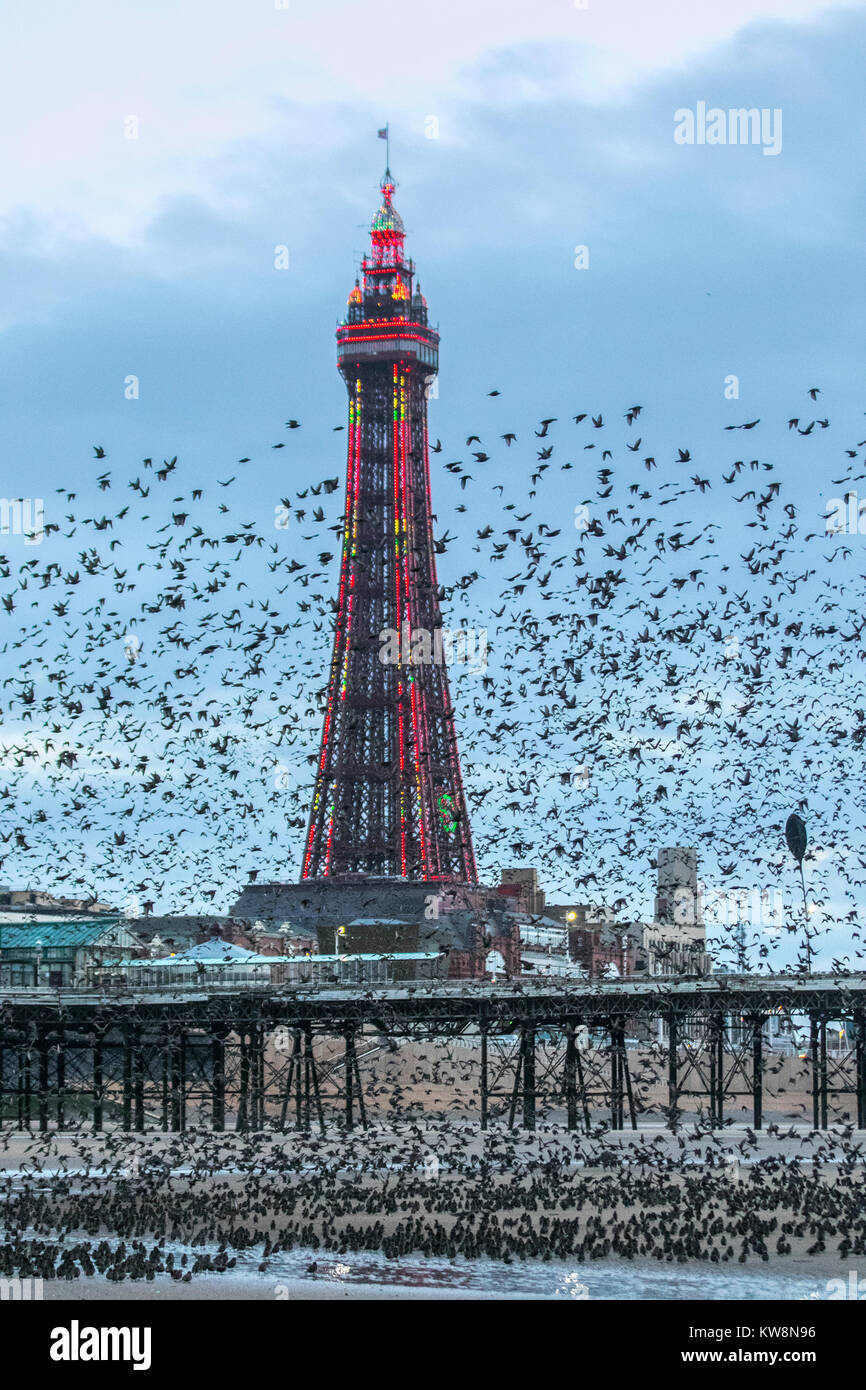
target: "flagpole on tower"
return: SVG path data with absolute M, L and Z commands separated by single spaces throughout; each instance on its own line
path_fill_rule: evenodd
M 390 176 L 390 144 L 389 123 L 386 121 L 386 127 L 378 129 L 378 137 L 386 140 L 386 173 Z

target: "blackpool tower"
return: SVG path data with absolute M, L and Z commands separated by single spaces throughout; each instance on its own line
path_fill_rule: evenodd
M 474 884 L 477 876 L 463 787 L 447 673 L 448 643 L 443 641 L 432 527 L 427 415 L 428 392 L 438 370 L 439 335 L 428 323 L 427 306 L 404 248 L 405 227 L 393 204 L 394 183 L 387 167 L 381 186 L 381 204 L 372 221 L 369 247 L 337 333 L 337 361 L 348 391 L 348 449 L 345 508 L 335 629 L 319 758 L 301 872 L 301 882 L 363 876 Z

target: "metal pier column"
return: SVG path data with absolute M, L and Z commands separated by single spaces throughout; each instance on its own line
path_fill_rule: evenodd
M 317 1116 L 321 1132 L 325 1131 L 325 1122 L 319 1087 L 317 1067 L 313 1047 L 313 1036 L 312 1025 L 309 1020 L 303 1023 L 304 1039 L 305 1082 L 306 1100 L 306 1128 L 311 1126 L 310 1107 L 310 1090 L 311 1084 L 315 1101 Z
M 354 1028 L 350 1026 L 346 1030 L 344 1035 L 345 1047 L 344 1069 L 345 1073 L 345 1116 L 346 1128 L 351 1130 L 354 1126 L 353 1099 L 355 1060 L 355 1049 Z
M 185 1034 L 182 1029 L 179 1035 L 171 1038 L 171 1128 L 173 1132 L 183 1131 L 185 1127 L 185 1092 L 186 1088 L 185 1063 Z
M 861 1010 L 856 1013 L 854 1019 L 855 1047 L 857 1124 L 858 1129 L 866 1129 L 866 1014 Z
M 162 1068 L 161 1083 L 161 1127 L 164 1133 L 169 1130 L 170 1097 L 170 1077 L 173 1064 L 172 1054 L 173 1050 L 173 1033 L 171 1024 L 168 1024 L 161 1055 Z
M 94 1035 L 92 1046 L 92 1092 L 93 1100 L 92 1123 L 94 1131 L 101 1131 L 103 1124 L 103 1090 L 104 1086 L 103 1061 L 104 1036 L 101 1030 Z
M 813 1129 L 818 1130 L 820 1122 L 819 1097 L 819 1055 L 818 1032 L 818 1018 L 813 1014 L 810 1018 L 810 1054 L 812 1074 Z
M 65 1117 L 64 1108 L 66 1077 L 66 1040 L 62 1025 L 57 1029 L 56 1078 L 56 1124 L 58 1130 L 63 1130 L 65 1126 Z
M 250 1078 L 251 1082 L 250 1099 L 250 1129 L 261 1130 L 264 1124 L 264 1032 L 261 1022 L 256 1022 L 252 1027 L 250 1035 Z
M 579 1047 L 576 1048 L 575 1057 L 578 1082 L 582 1103 L 585 1131 L 588 1135 L 590 1133 L 591 1125 L 588 1096 L 580 1051 Z
M 134 1107 L 134 1124 L 136 1132 L 144 1132 L 145 1126 L 144 1101 L 144 1059 L 140 1029 L 135 1029 L 133 1052 L 133 1085 Z
M 570 1017 L 566 1023 L 565 1093 L 566 1097 L 567 1119 L 567 1130 L 574 1131 L 577 1127 L 577 1102 L 576 1079 L 577 1050 L 575 1036 L 575 1019 Z
M 611 1097 L 611 1130 L 619 1130 L 623 1129 L 623 1090 L 622 1063 L 620 1031 L 620 1019 L 612 1019 L 609 1025 L 610 1047 Z
M 481 1067 L 480 1090 L 480 1127 L 482 1131 L 486 1131 L 488 1127 L 488 1100 L 489 1096 L 488 1083 L 488 1024 L 486 1020 L 481 1021 Z
M 307 1091 L 307 1102 L 306 1127 L 309 1127 L 308 1076 L 302 1079 L 302 1068 L 301 1064 L 302 1050 L 302 1036 L 300 1026 L 294 1029 L 294 1048 L 293 1059 L 296 1069 L 296 1123 L 298 1128 L 304 1128 L 304 1096 L 305 1092 L 304 1079 L 306 1079 Z
M 676 1128 L 678 1107 L 678 1075 L 677 1058 L 678 1036 L 678 1022 L 675 1010 L 671 1009 L 668 1016 L 669 1029 L 668 1052 L 668 1084 L 669 1106 L 669 1121 L 671 1128 Z
M 222 1132 L 225 1128 L 225 1034 L 221 1031 L 214 1031 L 211 1042 L 211 1081 L 212 1103 L 212 1130 Z
M 621 1038 L 622 1048 L 621 1052 L 622 1072 L 625 1082 L 625 1088 L 629 1111 L 630 1125 L 633 1131 L 637 1131 L 637 1122 L 633 1091 L 628 1060 L 628 1053 L 625 1038 L 625 1027 L 626 1021 L 623 1017 Z
M 240 1085 L 237 1116 L 236 1121 L 236 1130 L 243 1131 L 249 1128 L 250 1059 L 249 1050 L 249 1040 L 246 1028 L 243 1024 L 240 1036 Z
M 812 1014 L 810 1018 L 810 1050 L 812 1071 L 813 1129 L 826 1129 L 828 1124 L 828 1073 L 826 1028 L 827 1022 L 825 1016 Z
M 724 1015 L 715 1009 L 710 1022 L 710 1128 L 722 1127 L 724 1120 L 724 1101 L 725 1097 L 724 1074 L 724 1042 L 725 1038 Z
M 524 1042 L 523 1064 L 524 1076 L 523 1105 L 523 1127 L 530 1130 L 534 1130 L 536 1126 L 536 1084 L 535 1061 L 535 1030 L 532 1026 L 523 1030 Z
M 827 1046 L 827 1018 L 822 1016 L 819 1027 L 820 1055 L 820 1088 L 821 1128 L 825 1131 L 828 1127 L 828 1069 Z
M 18 1054 L 18 1121 L 19 1129 L 31 1129 L 31 1105 L 32 1083 L 30 1049 L 26 1038 L 19 1047 Z
M 47 1029 L 40 1027 L 37 1036 L 37 1046 L 39 1069 L 38 1108 L 38 1126 L 41 1133 L 48 1130 L 48 1095 L 49 1051 Z
M 296 1101 L 296 1122 L 299 1128 L 302 1124 L 301 1056 L 301 1033 L 299 1028 L 295 1028 L 293 1032 L 293 1049 L 290 1055 L 279 1119 L 280 1130 L 285 1130 L 288 1111 L 294 1092 Z
M 756 1131 L 762 1129 L 763 1093 L 763 1017 L 756 1015 L 751 1018 L 753 1031 L 752 1044 L 753 1127 Z
M 521 1024 L 520 1028 L 518 1052 L 515 1065 L 515 1071 L 510 1103 L 508 1124 L 508 1128 L 513 1130 L 517 1109 L 517 1105 L 521 1083 L 524 1077 L 524 1056 L 526 1048 L 526 1028 Z
M 127 1131 L 132 1130 L 132 1055 L 133 1035 L 131 1026 L 127 1024 L 123 1031 L 123 1077 L 122 1100 L 122 1128 Z

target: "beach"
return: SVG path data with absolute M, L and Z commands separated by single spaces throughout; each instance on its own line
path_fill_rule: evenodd
M 866 1136 L 842 1127 L 822 1135 L 802 1126 L 757 1135 L 745 1125 L 710 1133 L 699 1125 L 577 1135 L 551 1123 L 532 1133 L 497 1128 L 485 1134 L 467 1123 L 430 1118 L 423 1124 L 385 1120 L 351 1133 L 213 1134 L 206 1131 L 150 1135 L 4 1134 L 0 1143 L 4 1276 L 42 1272 L 45 1299 L 301 1299 L 392 1298 L 815 1299 L 832 1296 L 831 1280 L 848 1281 L 858 1262 L 866 1269 L 866 1185 L 858 1150 Z

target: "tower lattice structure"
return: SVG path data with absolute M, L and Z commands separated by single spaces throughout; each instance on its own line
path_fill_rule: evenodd
M 405 253 L 404 223 L 393 205 L 394 183 L 387 168 L 381 186 L 381 204 L 371 224 L 371 245 L 349 297 L 346 317 L 337 330 L 338 366 L 348 389 L 348 447 L 345 509 L 336 623 L 319 760 L 300 880 L 360 874 L 425 880 L 478 881 L 463 787 L 443 643 L 432 528 L 427 412 L 428 392 L 438 369 L 439 334 L 428 323 L 427 305 Z

